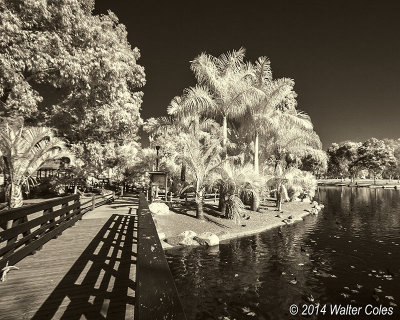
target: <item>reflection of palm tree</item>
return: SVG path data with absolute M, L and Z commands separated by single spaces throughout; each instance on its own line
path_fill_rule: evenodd
M 50 160 L 59 159 L 63 157 L 70 156 L 66 151 L 65 143 L 61 140 L 55 137 L 51 129 L 43 127 L 24 127 L 16 129 L 6 124 L 0 129 L 0 151 L 3 157 L 6 171 L 9 177 L 9 182 L 7 195 L 10 209 L 23 206 L 23 199 L 21 190 L 23 184 L 28 185 L 29 181 L 32 180 L 32 176 L 46 161 Z

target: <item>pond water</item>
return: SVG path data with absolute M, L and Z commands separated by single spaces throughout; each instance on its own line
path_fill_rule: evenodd
M 340 318 L 345 319 L 367 319 L 370 312 L 378 313 L 374 319 L 399 319 L 399 308 L 393 305 L 400 305 L 400 191 L 380 189 L 337 187 L 319 187 L 318 200 L 326 206 L 319 215 L 306 217 L 304 222 L 300 222 L 256 235 L 229 241 L 214 248 L 181 248 L 167 251 L 166 255 L 185 311 L 188 319 L 291 319 L 302 318 L 303 305 L 313 305 L 307 307 L 308 319 Z M 346 306 L 350 305 L 359 308 L 358 314 L 350 317 L 335 315 L 334 305 Z M 293 303 L 299 307 L 299 314 L 293 317 L 289 312 L 289 308 Z M 393 315 L 383 315 L 391 306 L 393 307 Z M 325 305 L 325 313 L 321 309 Z M 316 316 L 318 303 L 319 310 Z

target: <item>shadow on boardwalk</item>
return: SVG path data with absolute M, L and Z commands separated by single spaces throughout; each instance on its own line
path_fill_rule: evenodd
M 86 319 L 90 320 L 105 319 L 133 319 L 133 310 L 135 302 L 135 275 L 137 232 L 137 216 L 113 214 L 107 221 L 46 300 L 40 307 L 31 319 L 39 320 L 56 318 L 69 319 Z

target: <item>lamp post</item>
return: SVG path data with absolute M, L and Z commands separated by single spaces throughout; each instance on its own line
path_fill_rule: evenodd
M 157 146 L 155 147 L 157 152 L 156 159 L 156 171 L 159 171 L 159 152 L 160 146 Z

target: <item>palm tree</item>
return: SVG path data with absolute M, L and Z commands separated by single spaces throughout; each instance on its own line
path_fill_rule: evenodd
M 311 198 L 314 194 L 315 190 L 317 186 L 317 182 L 315 178 L 311 173 L 303 171 L 297 168 L 291 166 L 284 168 L 280 162 L 277 166 L 268 166 L 268 165 L 264 167 L 264 172 L 270 175 L 271 178 L 267 180 L 267 185 L 276 189 L 277 195 L 277 199 L 276 203 L 278 211 L 282 211 L 282 201 L 289 201 L 288 190 L 290 188 L 299 192 L 306 192 Z
M 286 109 L 291 110 L 295 109 L 295 101 L 296 95 L 294 91 L 293 92 L 294 82 L 292 79 L 284 78 L 273 80 L 270 66 L 270 62 L 267 57 L 259 57 L 254 66 L 255 74 L 253 85 L 265 94 L 260 100 L 253 100 L 249 107 L 249 111 L 245 127 L 252 132 L 254 139 L 254 168 L 257 173 L 259 172 L 259 140 L 260 134 L 266 134 L 270 130 L 279 126 L 279 121 L 278 113 Z M 281 106 L 287 106 L 284 108 Z
M 204 53 L 201 54 L 192 61 L 191 68 L 198 82 L 212 97 L 213 103 L 205 107 L 208 114 L 218 118 L 222 118 L 223 136 L 223 145 L 226 149 L 228 138 L 228 130 L 227 126 L 228 120 L 237 118 L 244 115 L 247 109 L 247 104 L 259 99 L 264 94 L 253 85 L 254 72 L 252 64 L 244 63 L 245 49 L 241 47 L 239 50 L 226 53 L 217 57 Z
M 179 142 L 179 136 L 183 133 L 189 134 L 192 133 L 196 135 L 199 130 L 204 131 L 211 131 L 217 134 L 220 132 L 220 127 L 214 120 L 201 117 L 201 110 L 213 103 L 210 96 L 206 91 L 206 89 L 196 86 L 185 89 L 183 95 L 174 97 L 171 101 L 167 109 L 169 116 L 167 117 L 151 118 L 146 121 L 143 127 L 144 131 L 148 132 L 151 144 L 161 136 L 175 137 L 175 141 L 171 141 L 177 143 Z M 181 175 L 181 180 L 185 181 L 186 164 L 182 162 Z M 178 152 L 178 148 L 174 151 Z
M 212 185 L 212 174 L 224 161 L 220 156 L 222 149 L 220 136 L 208 133 L 208 132 L 198 130 L 182 134 L 180 139 L 181 149 L 181 155 L 179 155 L 178 160 L 186 165 L 193 178 L 193 186 L 195 190 L 196 210 L 196 217 L 199 219 L 204 219 L 203 207 L 204 199 L 204 193 L 206 185 Z
M 6 172 L 9 178 L 9 183 L 7 187 L 7 200 L 10 208 L 17 208 L 23 206 L 22 185 L 28 185 L 32 180 L 32 176 L 46 161 L 72 156 L 66 150 L 66 145 L 63 141 L 55 137 L 51 129 L 44 127 L 22 127 L 17 129 L 7 124 L 1 125 L 0 136 L 0 152 L 4 160 Z
M 287 185 L 291 183 L 293 188 L 297 188 L 299 184 L 299 180 L 303 182 L 312 178 L 308 176 L 304 177 L 304 173 L 295 166 L 291 165 L 289 160 L 311 156 L 321 162 L 327 162 L 326 154 L 322 149 L 321 142 L 317 134 L 311 129 L 312 125 L 308 116 L 303 113 L 290 111 L 290 113 L 280 113 L 280 127 L 272 132 L 265 149 L 269 151 L 271 156 L 267 161 L 273 165 L 265 167 L 263 171 L 272 174 L 274 178 L 268 183 L 274 185 L 277 192 L 277 206 L 280 211 L 281 199 L 287 197 Z
M 244 208 L 244 204 L 241 200 L 241 196 L 250 196 L 255 197 L 263 186 L 264 180 L 254 169 L 251 164 L 241 165 L 236 165 L 231 161 L 227 161 L 217 169 L 219 177 L 217 183 L 223 187 L 226 206 L 225 216 L 228 218 L 233 219 L 238 223 L 242 214 Z

